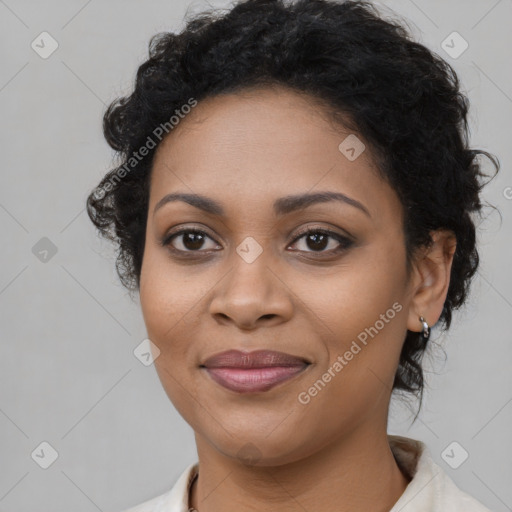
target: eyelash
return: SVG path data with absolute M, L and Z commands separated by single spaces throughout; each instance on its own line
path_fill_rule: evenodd
M 325 254 L 334 255 L 345 251 L 353 245 L 354 241 L 338 233 L 322 228 L 308 228 L 308 229 L 301 231 L 293 240 L 290 245 L 293 245 L 301 239 L 310 234 L 318 234 L 325 235 L 336 240 L 340 244 L 337 248 L 326 251 L 296 251 L 317 254 Z M 160 242 L 163 247 L 167 247 L 174 253 L 179 254 L 208 252 L 213 250 L 183 250 L 172 247 L 171 242 L 177 237 L 186 233 L 192 233 L 204 235 L 214 241 L 205 231 L 195 228 L 186 228 L 173 233 L 167 236 Z

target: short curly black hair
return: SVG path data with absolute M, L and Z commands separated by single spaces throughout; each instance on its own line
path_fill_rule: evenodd
M 476 229 L 472 214 L 479 213 L 482 207 L 479 196 L 485 174 L 477 157 L 485 154 L 499 171 L 498 159 L 485 151 L 469 148 L 467 116 L 470 101 L 460 90 L 458 77 L 452 67 L 438 55 L 413 40 L 400 21 L 386 19 L 369 1 L 299 0 L 244 0 L 235 4 L 223 14 L 220 9 L 205 11 L 188 20 L 181 33 L 157 33 L 149 41 L 149 58 L 138 67 L 133 93 L 112 102 L 103 116 L 104 137 L 120 158 L 120 163 L 105 176 L 87 199 L 87 214 L 103 236 L 118 244 L 116 268 L 123 285 L 131 291 L 139 290 L 149 196 L 149 182 L 153 158 L 163 132 L 170 132 L 170 119 L 191 102 L 256 86 L 282 85 L 325 104 L 328 115 L 361 137 L 371 149 L 381 174 L 397 193 L 404 208 L 404 228 L 409 272 L 414 249 L 431 244 L 430 231 L 443 228 L 453 231 L 457 244 L 451 271 L 451 279 L 440 321 L 449 329 L 453 311 L 464 303 L 479 262 L 476 244 Z M 426 345 L 419 333 L 407 331 L 393 388 L 420 395 L 420 408 L 424 384 L 421 362 Z M 136 153 L 146 146 L 144 159 Z

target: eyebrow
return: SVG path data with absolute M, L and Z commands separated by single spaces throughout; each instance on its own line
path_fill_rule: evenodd
M 371 218 L 370 212 L 362 203 L 342 193 L 329 191 L 322 191 L 320 192 L 291 195 L 280 198 L 275 201 L 273 207 L 276 215 L 281 216 L 320 203 L 335 201 L 343 202 L 359 209 Z M 206 212 L 207 213 L 219 216 L 224 216 L 225 212 L 222 206 L 217 202 L 211 198 L 199 194 L 191 193 L 172 193 L 166 195 L 158 201 L 153 211 L 153 215 L 162 207 L 168 203 L 176 201 L 182 201 Z

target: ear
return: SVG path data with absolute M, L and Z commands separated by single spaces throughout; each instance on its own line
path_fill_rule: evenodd
M 422 316 L 431 328 L 437 322 L 442 312 L 449 286 L 451 269 L 456 247 L 456 238 L 453 232 L 449 230 L 437 230 L 430 233 L 433 243 L 429 248 L 420 248 L 413 264 L 413 275 L 411 279 L 412 287 L 407 329 L 414 332 L 420 332 L 423 327 L 418 317 Z

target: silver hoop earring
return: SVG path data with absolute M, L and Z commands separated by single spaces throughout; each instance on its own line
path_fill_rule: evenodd
M 419 319 L 422 324 L 423 328 L 422 332 L 421 334 L 424 340 L 425 341 L 427 341 L 429 339 L 430 333 L 430 328 L 428 324 L 422 316 L 420 316 Z

